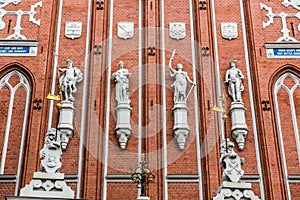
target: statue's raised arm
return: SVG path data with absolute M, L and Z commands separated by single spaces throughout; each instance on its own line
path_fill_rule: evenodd
M 171 74 L 175 73 L 176 69 L 175 71 L 172 67 L 172 61 L 173 61 L 175 56 L 176 50 L 174 49 L 172 53 L 172 55 L 169 61 L 169 67 Z

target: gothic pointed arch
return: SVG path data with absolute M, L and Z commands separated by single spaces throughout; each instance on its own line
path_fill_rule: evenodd
M 300 70 L 296 66 L 290 65 L 285 65 L 276 71 L 271 78 L 269 86 L 271 92 L 270 96 L 272 100 L 271 103 L 275 127 L 274 128 L 277 141 L 278 151 L 281 161 L 282 174 L 284 182 L 286 194 L 289 199 L 297 193 L 297 184 L 300 184 L 300 176 L 299 178 L 300 170 L 300 122 Z
M 19 63 L 13 62 L 0 69 L 0 101 L 1 107 L 0 132 L 4 134 L 0 134 L 0 180 L 1 178 L 0 189 L 2 183 L 4 187 L 9 188 L 9 193 L 12 195 L 17 195 L 19 190 L 21 179 L 22 181 L 24 155 L 25 155 L 26 140 L 28 136 L 28 126 L 32 98 L 32 92 L 34 88 L 33 77 L 29 69 Z

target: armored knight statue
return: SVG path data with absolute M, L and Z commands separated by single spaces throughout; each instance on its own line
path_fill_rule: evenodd
M 77 68 L 72 66 L 73 61 L 69 59 L 66 61 L 67 67 L 68 68 L 58 68 L 59 71 L 63 72 L 63 75 L 60 77 L 59 82 L 62 92 L 63 90 L 64 100 L 67 101 L 73 102 L 74 100 L 73 93 L 75 93 L 77 92 L 76 83 L 81 81 L 83 77 L 82 76 L 82 72 Z
M 231 69 L 227 70 L 226 72 L 225 83 L 227 83 L 229 84 L 228 91 L 234 102 L 242 102 L 242 91 L 244 90 L 244 86 L 243 85 L 242 80 L 244 77 L 240 69 L 236 68 L 236 63 L 238 63 L 234 60 L 230 62 Z
M 127 69 L 124 69 L 124 64 L 121 60 L 119 63 L 119 65 L 120 69 L 116 72 L 112 74 L 113 77 L 116 84 L 116 97 L 115 97 L 118 103 L 126 102 L 130 102 L 129 99 L 129 78 L 131 74 L 132 73 L 129 73 Z
M 186 91 L 187 85 L 187 81 L 195 86 L 196 85 L 189 77 L 187 72 L 183 71 L 183 65 L 179 63 L 177 65 L 177 70 L 173 69 L 172 66 L 172 61 L 174 60 L 175 50 L 174 50 L 171 59 L 170 57 L 169 65 L 170 75 L 174 80 L 173 84 L 170 86 L 173 88 L 174 92 L 174 97 L 173 99 L 175 104 L 180 103 L 186 103 L 187 96 Z
M 40 151 L 41 165 L 40 167 L 42 172 L 50 173 L 54 173 L 58 171 L 62 164 L 61 161 L 62 151 L 61 147 L 60 134 L 59 130 L 54 129 L 56 128 L 53 128 L 49 129 L 46 135 L 44 146 L 42 150 Z

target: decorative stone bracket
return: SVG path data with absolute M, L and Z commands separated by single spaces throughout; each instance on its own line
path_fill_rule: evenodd
M 180 103 L 176 104 L 175 105 L 172 111 L 174 116 L 174 126 L 173 131 L 175 139 L 176 138 L 180 150 L 184 150 L 186 141 L 188 139 L 190 131 L 187 120 L 188 118 L 188 109 L 186 105 L 187 104 L 178 104 Z
M 117 108 L 116 107 L 117 120 L 117 124 L 115 130 L 115 134 L 118 139 L 120 146 L 120 148 L 124 150 L 126 148 L 127 142 L 130 137 L 132 133 L 132 131 L 130 121 L 130 117 L 132 110 L 129 104 L 123 103 L 124 104 L 119 104 Z
M 35 172 L 33 178 L 33 180 L 20 191 L 20 196 L 29 197 L 38 197 L 50 199 L 52 198 L 69 199 L 73 199 L 74 197 L 74 191 L 68 186 L 64 180 L 64 174 L 60 173 L 51 173 Z
M 241 102 L 232 102 L 231 106 L 230 111 L 232 122 L 231 134 L 236 141 L 240 150 L 244 150 L 245 140 L 248 133 L 248 129 L 246 124 L 245 115 L 246 109 L 244 108 L 244 104 Z

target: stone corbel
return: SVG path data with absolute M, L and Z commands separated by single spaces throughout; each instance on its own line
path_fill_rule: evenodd
M 120 147 L 120 148 L 124 150 L 126 148 L 127 142 L 130 137 L 132 133 L 132 131 L 130 121 L 130 117 L 132 109 L 131 108 L 129 104 L 129 103 L 127 104 L 119 104 L 117 108 L 116 107 L 117 120 L 117 124 L 115 130 L 115 134 L 118 139 Z
M 245 140 L 248 133 L 248 129 L 246 123 L 245 115 L 246 109 L 244 108 L 244 104 L 241 102 L 232 102 L 231 106 L 230 111 L 232 122 L 231 134 L 236 141 L 240 150 L 243 150 L 245 145 Z
M 180 150 L 184 150 L 186 141 L 188 139 L 190 131 L 187 120 L 188 118 L 188 109 L 186 105 L 184 104 L 176 104 L 173 109 L 172 111 L 174 116 L 174 125 L 173 132 L 174 136 L 176 139 Z
M 73 102 L 69 101 L 63 101 L 62 103 L 61 101 L 60 115 L 59 119 L 58 128 L 60 130 L 61 134 L 61 142 L 62 150 L 65 150 L 68 144 L 70 138 L 72 138 L 74 129 L 73 130 L 73 125 L 74 113 L 75 109 L 73 105 Z

